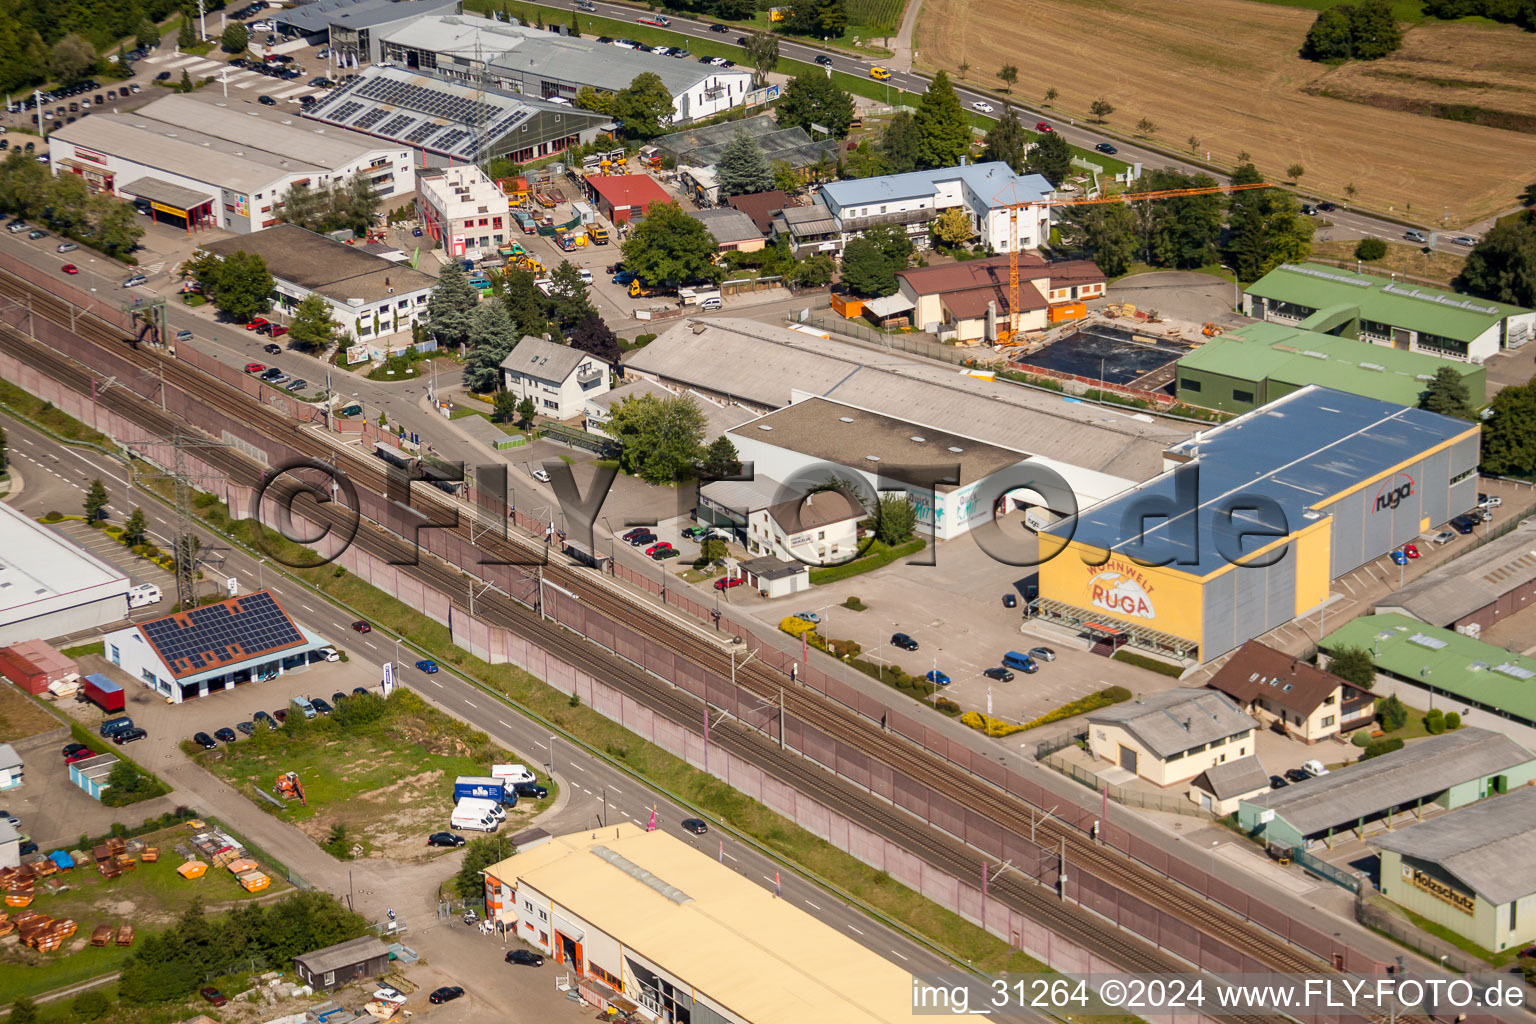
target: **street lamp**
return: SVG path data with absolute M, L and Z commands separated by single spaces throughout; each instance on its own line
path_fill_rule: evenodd
M 1238 275 L 1236 270 L 1224 264 L 1221 264 L 1222 269 L 1228 270 L 1233 274 L 1234 282 L 1234 312 L 1239 311 L 1241 306 Z

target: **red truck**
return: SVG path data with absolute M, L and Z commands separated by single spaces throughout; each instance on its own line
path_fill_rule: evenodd
M 109 713 L 122 713 L 125 708 L 125 698 L 123 689 L 120 685 L 100 674 L 91 674 L 84 677 L 82 682 L 81 697 Z

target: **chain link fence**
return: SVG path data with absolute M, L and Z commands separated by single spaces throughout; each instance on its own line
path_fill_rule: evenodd
M 1072 763 L 1066 759 L 1052 754 L 1038 760 L 1073 780 L 1096 792 L 1106 793 L 1110 799 L 1125 806 L 1161 811 L 1209 820 L 1214 817 L 1208 812 L 1198 807 L 1181 794 L 1148 793 L 1107 783 L 1081 766 Z

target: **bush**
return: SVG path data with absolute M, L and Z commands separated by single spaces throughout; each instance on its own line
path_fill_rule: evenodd
M 1113 686 L 1057 708 L 1023 725 L 1022 729 L 1031 729 L 1132 699 L 1133 693 L 1121 686 Z
M 1004 737 L 1023 730 L 1025 726 L 1009 723 L 1001 719 L 987 716 L 977 712 L 968 712 L 959 717 L 962 723 L 991 737 Z
M 111 1010 L 111 1003 L 105 993 L 99 989 L 89 989 L 75 997 L 71 1004 L 73 1018 L 78 1021 L 95 1021 L 106 1017 Z
M 1183 669 L 1179 666 L 1158 659 L 1145 656 L 1122 648 L 1113 655 L 1114 659 L 1161 674 L 1175 678 L 1182 675 Z
M 1371 743 L 1372 739 L 1367 730 L 1362 729 L 1355 732 L 1351 739 L 1353 745 L 1359 747 L 1366 747 Z
M 1444 717 L 1445 727 L 1447 731 L 1453 731 L 1460 728 L 1461 724 L 1461 717 L 1460 713 L 1454 712 L 1448 712 Z
M 1370 759 L 1403 748 L 1404 742 L 1401 738 L 1384 738 L 1373 741 L 1365 748 L 1360 760 Z
M 778 627 L 790 636 L 798 638 L 805 634 L 814 630 L 814 625 L 808 621 L 794 616 L 790 616 L 781 620 Z
M 841 606 L 850 610 L 857 611 L 862 611 L 867 610 L 868 606 L 863 603 L 857 596 L 850 596 L 843 602 Z
M 1379 238 L 1368 237 L 1360 240 L 1354 251 L 1354 255 L 1358 260 L 1367 261 L 1375 261 L 1384 258 L 1387 253 L 1387 246 L 1385 241 Z
M 1446 724 L 1443 712 L 1438 709 L 1434 709 L 1427 713 L 1423 721 L 1427 732 L 1434 736 L 1446 731 Z
M 1385 730 L 1391 732 L 1402 728 L 1406 725 L 1408 718 L 1408 710 L 1398 697 L 1394 694 L 1379 702 L 1377 709 L 1378 715 Z

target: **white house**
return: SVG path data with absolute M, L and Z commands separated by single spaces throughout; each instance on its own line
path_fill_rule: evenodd
M 473 164 L 451 166 L 435 174 L 423 174 L 418 177 L 417 213 L 425 232 L 453 256 L 463 256 L 467 249 L 491 250 L 511 238 L 510 202 L 499 186 Z
M 851 559 L 857 553 L 858 523 L 868 516 L 858 499 L 836 490 L 825 490 L 751 512 L 748 517 L 746 545 L 753 555 L 764 555 L 816 565 L 834 564 Z
M 21 784 L 24 774 L 23 760 L 11 744 L 0 744 L 0 791 L 11 789 Z
M 919 247 L 927 247 L 930 224 L 945 210 L 958 208 L 965 212 L 983 245 L 997 252 L 1010 251 L 1010 204 L 1041 203 L 1053 194 L 1050 183 L 1041 174 L 1017 175 L 1003 162 L 992 162 L 834 182 L 820 188 L 814 203 L 828 210 L 837 223 L 841 235 L 839 247 L 869 228 L 881 224 L 901 224 Z M 1050 216 L 1048 207 L 1038 205 L 1017 211 L 1018 246 L 1022 250 L 1037 249 L 1049 238 Z
M 501 363 L 504 388 L 519 399 L 531 398 L 539 415 L 556 420 L 565 420 L 584 415 L 587 401 L 609 391 L 610 365 L 594 356 L 571 347 L 526 335 Z

